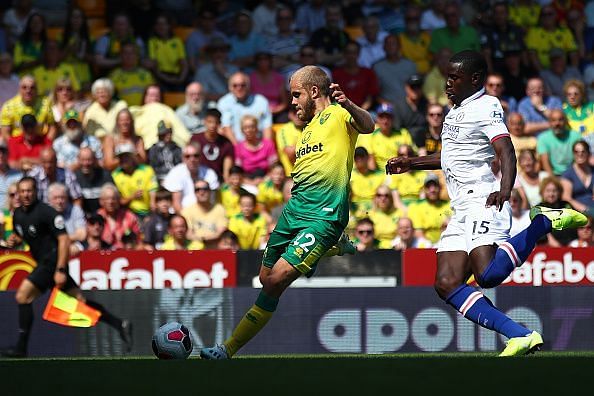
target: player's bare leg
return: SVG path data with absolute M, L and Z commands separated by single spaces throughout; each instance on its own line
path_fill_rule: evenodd
M 281 294 L 298 278 L 303 275 L 284 259 L 280 258 L 272 268 L 261 266 L 259 277 L 263 287 L 255 303 L 247 312 L 235 328 L 230 338 L 225 341 L 222 345 L 217 345 L 211 348 L 203 348 L 200 353 L 200 356 L 205 359 L 218 360 L 231 358 L 239 349 L 253 338 L 267 323 L 276 309 Z
M 29 279 L 24 279 L 19 286 L 16 293 L 15 298 L 18 305 L 18 340 L 16 344 L 13 348 L 9 348 L 0 352 L 0 355 L 7 357 L 25 357 L 27 354 L 27 346 L 33 322 L 33 313 L 32 302 L 42 293 Z

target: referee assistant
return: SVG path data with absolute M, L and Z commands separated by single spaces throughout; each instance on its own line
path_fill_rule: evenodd
M 17 191 L 21 206 L 16 209 L 13 218 L 15 232 L 8 238 L 7 243 L 9 249 L 17 246 L 24 240 L 30 247 L 32 255 L 37 265 L 30 275 L 20 284 L 15 297 L 18 305 L 19 327 L 18 341 L 15 347 L 0 351 L 0 355 L 7 357 L 23 357 L 27 355 L 27 345 L 33 321 L 33 313 L 32 302 L 44 292 L 52 287 L 56 286 L 72 296 L 101 312 L 100 320 L 115 328 L 119 333 L 128 351 L 130 351 L 132 342 L 132 326 L 128 320 L 122 320 L 108 312 L 104 307 L 99 304 L 84 298 L 80 289 L 68 272 L 69 245 L 70 241 L 66 232 L 64 218 L 48 205 L 38 200 L 36 181 L 30 177 L 24 177 L 18 182 Z

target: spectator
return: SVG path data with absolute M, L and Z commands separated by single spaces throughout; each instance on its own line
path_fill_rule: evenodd
M 42 127 L 40 132 L 47 136 L 52 141 L 56 136 L 56 128 L 51 109 L 51 104 L 49 98 L 38 95 L 35 79 L 31 75 L 26 75 L 21 78 L 19 85 L 19 93 L 14 97 L 4 103 L 0 115 L 1 133 L 3 141 L 7 141 L 11 137 L 19 137 L 22 133 L 20 122 L 25 113 L 35 115 L 36 121 L 40 123 Z
M 431 0 L 429 7 L 422 12 L 420 26 L 422 30 L 427 31 L 432 31 L 436 29 L 442 28 L 446 26 L 445 15 L 445 9 L 447 2 L 446 0 Z
M 245 172 L 246 182 L 249 184 L 256 185 L 261 182 L 263 178 L 270 168 L 271 164 L 278 160 L 276 149 L 272 140 L 263 137 L 259 130 L 257 117 L 245 113 L 241 120 L 241 129 L 244 136 L 244 139 L 235 145 L 235 163 L 243 168 Z
M 236 234 L 229 230 L 225 230 L 221 235 L 221 236 L 217 242 L 216 249 L 223 250 L 229 250 L 236 251 L 240 249 L 239 240 Z
M 255 94 L 251 92 L 250 81 L 249 76 L 241 72 L 237 72 L 229 77 L 229 92 L 219 99 L 216 107 L 222 112 L 222 134 L 234 144 L 243 141 L 243 136 L 241 128 L 241 121 L 244 115 L 249 114 L 257 117 L 258 125 L 261 129 L 262 137 L 266 139 L 272 139 L 272 116 L 267 99 L 263 96 L 259 94 Z
M 228 220 L 225 215 L 225 211 L 222 205 L 218 203 L 213 204 L 213 199 L 211 190 L 209 184 L 203 180 L 197 180 L 194 186 L 196 201 L 197 202 L 183 209 L 181 213 L 189 225 L 189 238 L 192 240 L 202 242 L 206 248 L 214 248 L 218 240 L 222 234 L 227 228 L 228 224 Z
M 112 246 L 104 240 L 102 238 L 105 227 L 105 221 L 103 217 L 96 213 L 91 213 L 86 216 L 86 238 L 81 241 L 76 241 L 71 244 L 70 251 L 71 257 L 75 257 L 83 251 L 98 251 L 111 250 Z
M 409 5 L 406 10 L 405 19 L 405 30 L 397 35 L 401 46 L 401 52 L 403 57 L 409 59 L 415 63 L 418 74 L 425 75 L 430 71 L 431 65 L 431 54 L 429 51 L 430 37 L 430 33 L 421 29 L 420 23 L 421 9 L 417 6 L 413 5 Z
M 390 178 L 389 186 L 393 191 L 393 198 L 396 206 L 400 208 L 402 211 L 406 211 L 406 206 L 418 201 L 424 196 L 424 185 L 425 181 L 428 176 L 428 172 L 423 170 L 412 170 L 402 174 L 397 174 L 389 176 Z M 397 149 L 397 157 L 412 157 L 415 155 L 412 146 L 408 144 L 402 144 Z
M 226 35 L 220 31 L 216 29 L 216 23 L 215 12 L 206 5 L 201 8 L 198 14 L 196 23 L 196 27 L 188 37 L 185 44 L 186 52 L 188 59 L 189 67 L 191 72 L 195 74 L 198 65 L 207 59 L 205 56 L 207 47 L 210 41 L 216 38 L 226 42 L 227 38 Z
M 47 96 L 51 94 L 58 80 L 62 78 L 68 78 L 75 92 L 80 91 L 81 85 L 75 73 L 74 69 L 70 64 L 62 62 L 63 55 L 57 41 L 53 40 L 48 40 L 43 44 L 42 51 L 42 63 L 31 70 L 31 72 L 37 83 L 37 91 L 43 96 Z
M 306 44 L 300 47 L 299 54 L 299 62 L 297 63 L 291 64 L 283 68 L 281 71 L 287 81 L 287 91 L 289 87 L 289 82 L 292 75 L 299 69 L 304 66 L 310 65 L 314 65 L 320 68 L 327 74 L 332 82 L 332 74 L 329 68 L 323 65 L 319 64 L 316 51 L 314 47 L 308 44 Z
M 303 34 L 296 31 L 294 23 L 293 12 L 289 7 L 282 7 L 278 9 L 276 16 L 276 34 L 267 37 L 265 47 L 273 56 L 273 68 L 277 70 L 281 70 L 290 65 L 298 62 L 300 49 L 307 41 L 307 37 Z
M 530 221 L 529 211 L 523 201 L 522 197 L 520 193 L 517 189 L 513 189 L 509 200 L 512 214 L 510 232 L 510 236 L 514 236 L 525 229 L 530 224 L 531 220 Z
M 130 144 L 121 144 L 116 147 L 115 155 L 119 158 L 119 167 L 112 172 L 112 177 L 116 186 L 120 193 L 120 203 L 123 207 L 127 207 L 138 216 L 140 221 L 146 217 L 150 211 L 155 209 L 155 195 L 159 185 L 157 178 L 153 169 L 150 165 L 142 164 L 138 164 L 134 146 Z
M 357 145 L 362 146 L 366 148 L 371 158 L 375 163 L 374 169 L 384 169 L 386 163 L 389 158 L 393 157 L 394 153 L 400 145 L 407 144 L 412 146 L 413 142 L 410 133 L 404 128 L 397 129 L 394 125 L 394 107 L 388 104 L 383 104 L 378 107 L 377 112 L 376 123 L 379 127 L 372 134 L 364 137 L 360 137 Z
M 571 241 L 568 246 L 574 248 L 586 248 L 594 246 L 593 234 L 592 225 L 592 218 L 588 216 L 588 223 L 585 225 L 577 228 L 577 238 Z
M 317 58 L 320 63 L 328 67 L 339 65 L 343 63 L 342 53 L 346 44 L 350 39 L 346 32 L 342 29 L 344 24 L 341 6 L 338 4 L 330 4 L 326 5 L 325 16 L 325 25 L 312 32 L 309 43 L 317 51 Z
M 261 209 L 267 213 L 275 221 L 279 218 L 280 212 L 284 204 L 284 195 L 283 190 L 286 179 L 283 166 L 280 162 L 274 162 L 271 166 L 269 171 L 263 181 L 258 184 L 257 189 L 257 202 Z
M 537 150 L 543 170 L 552 176 L 554 175 L 559 176 L 571 165 L 572 159 L 572 150 L 573 144 L 581 139 L 581 134 L 570 129 L 565 115 L 561 109 L 555 109 L 550 112 L 549 120 L 550 128 L 537 137 Z
M 104 78 L 99 78 L 93 82 L 91 90 L 93 101 L 84 113 L 83 125 L 87 133 L 103 140 L 107 135 L 111 135 L 116 125 L 116 119 L 119 112 L 127 107 L 127 103 L 121 99 L 119 100 L 114 99 L 114 86 L 111 80 Z
M 80 206 L 70 203 L 66 187 L 63 183 L 55 182 L 48 186 L 48 204 L 63 216 L 67 233 L 70 241 L 82 241 L 86 239 L 86 222 L 84 213 Z
M 201 250 L 205 247 L 202 242 L 195 240 L 191 240 L 187 238 L 188 226 L 186 219 L 182 215 L 173 214 L 169 220 L 168 235 L 166 235 L 164 243 L 160 246 L 159 250 Z
M 353 242 L 358 252 L 373 251 L 379 249 L 380 241 L 375 238 L 374 224 L 373 221 L 366 217 L 357 221 L 355 228 L 355 238 Z
M 578 79 L 573 79 L 565 82 L 563 90 L 564 92 L 565 101 L 563 104 L 563 110 L 568 120 L 569 125 L 571 129 L 578 132 L 583 136 L 594 133 L 594 103 L 587 100 L 584 83 Z
M 571 208 L 570 204 L 562 199 L 563 188 L 559 180 L 553 176 L 549 176 L 542 180 L 540 186 L 540 193 L 542 201 L 538 205 L 553 209 Z M 559 231 L 554 230 L 545 237 L 539 242 L 548 244 L 549 247 L 561 247 L 566 246 L 573 240 L 577 238 L 577 233 L 575 229 L 567 229 Z
M 392 242 L 393 249 L 403 251 L 410 248 L 430 248 L 434 245 L 424 237 L 415 235 L 415 229 L 411 219 L 407 217 L 402 217 L 398 220 L 397 229 L 397 235 Z
M 54 149 L 50 147 L 45 147 L 40 152 L 40 165 L 34 166 L 31 170 L 27 172 L 27 175 L 34 178 L 36 182 L 39 200 L 48 204 L 48 188 L 50 184 L 57 182 L 66 185 L 70 200 L 72 203 L 82 207 L 82 193 L 81 188 L 73 172 L 67 168 L 58 167 L 56 153 Z
M 541 71 L 550 67 L 550 51 L 554 48 L 558 48 L 564 51 L 566 55 L 570 59 L 569 63 L 575 67 L 579 67 L 579 57 L 577 45 L 571 32 L 568 28 L 559 26 L 557 15 L 552 5 L 545 5 L 540 9 L 539 22 L 538 26 L 530 27 L 525 38 L 525 42 L 528 49 L 530 58 L 532 65 L 536 70 Z
M 83 209 L 85 213 L 95 213 L 99 208 L 99 202 L 101 187 L 107 183 L 113 184 L 113 180 L 109 171 L 99 165 L 94 152 L 90 147 L 82 147 L 78 153 L 78 161 L 79 167 L 75 172 L 75 176 L 77 181 L 80 186 L 83 199 Z
M 205 99 L 209 102 L 216 102 L 228 92 L 228 78 L 239 71 L 239 67 L 233 64 L 229 60 L 229 54 L 230 46 L 224 38 L 217 37 L 213 37 L 209 43 L 205 50 L 209 57 L 208 61 L 198 67 L 194 76 L 194 80 L 200 83 L 204 87 Z
M 94 49 L 95 54 L 95 58 L 94 62 L 98 69 L 99 74 L 104 75 L 113 71 L 119 66 L 123 66 L 124 56 L 120 56 L 120 52 L 124 53 L 124 47 L 127 45 L 131 47 L 126 51 L 126 62 L 132 62 L 132 57 L 135 64 L 139 58 L 144 58 L 144 43 L 141 38 L 135 36 L 135 35 L 127 13 L 121 12 L 114 15 L 112 20 L 111 29 L 106 33 L 97 39 Z M 127 102 L 130 106 L 134 103 Z M 126 99 L 120 95 L 120 99 Z
M 265 37 L 271 36 L 277 33 L 276 20 L 277 13 L 282 7 L 285 7 L 275 0 L 264 0 L 262 3 L 255 7 L 253 14 L 253 19 L 255 32 Z
M 459 5 L 452 2 L 447 4 L 444 11 L 446 26 L 432 31 L 431 36 L 431 41 L 429 47 L 429 51 L 434 54 L 443 48 L 449 48 L 453 53 L 457 53 L 463 50 L 480 50 L 480 42 L 478 34 L 472 26 L 461 25 L 461 18 Z
M 154 84 L 147 86 L 143 96 L 142 106 L 133 106 L 129 108 L 133 116 L 136 134 L 143 139 L 145 149 L 147 149 L 158 141 L 158 125 L 161 121 L 165 121 L 171 124 L 173 141 L 181 147 L 185 146 L 190 139 L 190 134 L 185 126 L 177 116 L 173 109 L 163 102 L 163 95 L 160 87 Z
M 92 52 L 93 47 L 93 43 L 90 36 L 87 18 L 83 10 L 77 7 L 68 7 L 68 13 L 64 25 L 62 38 L 60 42 L 60 47 L 64 57 L 64 61 L 72 66 L 81 85 L 81 91 L 86 92 L 90 89 L 92 80 L 91 66 L 94 60 Z
M 444 89 L 447 76 L 447 69 L 449 64 L 449 60 L 453 54 L 449 48 L 443 48 L 434 55 L 434 65 L 425 78 L 422 90 L 429 103 L 434 104 L 438 104 L 444 107 L 450 105 Z
M 158 126 L 158 131 L 159 141 L 152 146 L 148 151 L 148 160 L 149 164 L 155 171 L 158 181 L 162 182 L 168 172 L 182 161 L 182 150 L 176 143 L 172 141 L 172 130 L 171 125 L 167 122 L 161 121 Z
M 224 207 L 226 216 L 230 218 L 240 212 L 239 201 L 240 194 L 243 190 L 243 184 L 244 172 L 242 168 L 234 165 L 230 170 L 227 182 L 221 186 L 220 197 L 221 203 Z
M 21 76 L 30 71 L 41 63 L 41 52 L 47 38 L 46 31 L 46 24 L 44 16 L 37 12 L 32 12 L 28 17 L 24 31 L 15 44 L 14 51 L 14 61 L 15 69 Z
M 441 135 L 444 119 L 444 108 L 438 104 L 428 104 L 426 112 L 427 128 L 425 132 L 424 141 L 419 147 L 419 154 L 420 156 L 433 154 L 441 151 L 442 144 L 441 141 Z
M 582 80 L 582 76 L 581 73 L 577 67 L 567 65 L 566 55 L 564 51 L 558 48 L 553 48 L 550 52 L 550 67 L 541 71 L 541 76 L 545 84 L 547 91 L 553 95 L 562 98 L 564 95 L 564 84 L 570 80 Z
M 268 235 L 268 230 L 270 223 L 268 217 L 262 214 L 256 213 L 256 197 L 250 193 L 245 192 L 240 195 L 239 202 L 240 212 L 229 219 L 229 229 L 236 234 L 239 240 L 240 248 L 245 250 L 260 249 L 265 245 Z
M 21 171 L 13 168 L 9 164 L 9 152 L 8 146 L 4 143 L 0 143 L 0 209 L 7 208 L 9 200 L 7 196 L 9 188 L 12 184 L 18 182 L 23 175 Z
M 7 52 L 2 52 L 4 53 L 0 53 L 0 107 L 6 102 L 13 97 L 18 94 L 19 88 L 19 79 L 17 75 L 13 72 L 13 60 L 11 54 Z
M 536 150 L 537 139 L 533 136 L 527 136 L 525 132 L 525 123 L 523 118 L 520 113 L 515 112 L 509 114 L 506 121 L 507 126 L 516 154 L 516 158 L 519 159 L 521 150 L 527 149 Z
M 344 60 L 343 65 L 332 70 L 332 74 L 334 77 L 334 82 L 339 84 L 349 99 L 363 109 L 368 110 L 375 105 L 377 96 L 379 95 L 380 89 L 377 77 L 374 71 L 366 67 L 360 67 L 358 63 L 359 54 L 361 48 L 359 44 L 351 41 L 344 46 L 343 55 Z
M 21 205 L 19 199 L 17 192 L 17 182 L 9 185 L 6 194 L 6 204 L 0 209 L 0 229 L 3 231 L 0 235 L 0 245 L 5 246 L 6 242 L 14 232 L 13 221 L 14 210 Z M 25 251 L 29 249 L 26 243 L 23 242 L 18 246 L 13 247 L 13 249 L 18 250 Z
M 58 123 L 63 120 L 64 116 L 68 110 L 73 110 L 78 112 L 82 116 L 90 103 L 87 99 L 78 100 L 75 96 L 74 87 L 73 89 L 72 82 L 67 78 L 59 78 L 56 82 L 51 94 L 52 100 L 52 104 L 51 108 L 54 120 Z
M 492 6 L 492 25 L 484 27 L 480 33 L 481 52 L 482 52 L 488 65 L 488 70 L 492 73 L 500 71 L 504 68 L 505 58 L 505 51 L 510 48 L 515 48 L 522 53 L 522 59 L 527 56 L 524 40 L 525 33 L 522 28 L 511 21 L 509 17 L 508 2 L 501 0 L 497 0 Z
M 527 135 L 536 135 L 549 128 L 549 119 L 553 110 L 562 108 L 561 100 L 555 96 L 550 96 L 545 94 L 545 89 L 543 80 L 539 77 L 531 77 L 526 84 L 526 96 L 518 103 L 518 111 L 523 117 L 526 123 L 526 127 L 525 131 Z
M 8 141 L 8 161 L 10 167 L 26 172 L 32 169 L 32 166 L 40 164 L 39 155 L 44 148 L 51 147 L 51 141 L 46 135 L 42 135 L 39 131 L 37 121 L 34 115 L 30 114 L 25 114 L 22 118 L 20 124 L 23 133 L 19 136 L 15 137 L 11 137 Z
M 204 121 L 205 125 L 205 131 L 192 136 L 191 141 L 199 144 L 202 149 L 202 154 L 200 157 L 200 163 L 214 170 L 220 181 L 228 180 L 229 172 L 234 163 L 235 152 L 233 146 L 229 140 L 219 133 L 221 122 L 221 113 L 215 108 L 207 110 Z
M 58 166 L 64 168 L 68 168 L 74 171 L 80 167 L 78 160 L 78 154 L 81 148 L 88 147 L 94 152 L 95 157 L 101 165 L 103 161 L 103 155 L 101 143 L 96 137 L 88 135 L 83 129 L 79 113 L 76 110 L 72 109 L 66 112 L 64 116 L 64 134 L 56 139 L 52 145 L 57 154 Z
M 103 217 L 105 221 L 105 227 L 101 238 L 115 249 L 123 249 L 126 241 L 134 243 L 140 233 L 140 229 L 137 217 L 133 212 L 126 208 L 120 206 L 120 196 L 117 187 L 112 184 L 106 184 L 102 186 L 100 194 L 100 207 L 96 213 Z
M 539 15 L 541 7 L 540 3 L 533 0 L 516 0 L 515 2 L 510 4 L 509 10 L 510 18 L 515 24 L 522 27 L 526 29 L 534 27 L 538 24 L 539 19 Z
M 176 114 L 187 129 L 192 134 L 196 134 L 203 131 L 205 127 L 204 124 L 207 108 L 202 85 L 198 82 L 192 82 L 187 85 L 185 92 L 185 103 L 176 109 Z
M 560 181 L 563 188 L 562 199 L 567 202 L 575 209 L 583 213 L 594 213 L 594 180 L 593 176 L 594 166 L 590 165 L 589 161 L 591 154 L 588 144 L 581 139 L 573 144 L 572 150 L 573 152 L 573 163 L 562 173 Z
M 112 70 L 109 75 L 109 78 L 113 83 L 120 99 L 124 100 L 129 106 L 138 106 L 142 104 L 142 92 L 150 85 L 156 83 L 150 71 L 139 65 L 139 50 L 136 44 L 128 42 L 122 44 L 120 55 L 120 65 Z
M 300 32 L 308 36 L 318 29 L 323 27 L 326 22 L 326 9 L 324 0 L 311 0 L 301 4 L 297 9 L 295 24 Z
M 230 50 L 229 57 L 230 61 L 241 69 L 247 72 L 253 67 L 256 54 L 265 50 L 265 39 L 253 29 L 252 15 L 249 11 L 243 10 L 238 12 L 236 17 L 235 34 L 230 37 Z
M 289 104 L 289 95 L 285 87 L 283 75 L 276 71 L 272 66 L 272 54 L 268 52 L 260 52 L 255 55 L 255 68 L 250 74 L 250 85 L 254 94 L 259 94 L 263 96 L 268 100 L 270 112 L 272 113 L 274 123 L 286 122 L 287 118 L 287 111 Z
M 424 95 L 422 90 L 423 82 L 423 77 L 417 74 L 413 74 L 407 80 L 405 86 L 405 97 L 397 100 L 394 104 L 394 110 L 395 128 L 408 130 L 412 138 L 415 145 L 419 147 L 423 145 L 425 141 L 425 132 L 428 128 L 428 124 L 426 115 L 427 111 L 428 101 Z
M 136 134 L 134 118 L 128 108 L 124 108 L 118 112 L 114 129 L 112 134 L 105 137 L 103 141 L 104 167 L 109 170 L 114 170 L 119 164 L 119 159 L 115 153 L 119 145 L 131 144 L 134 147 L 138 163 L 146 163 L 147 157 L 144 144 L 144 139 Z
M 183 148 L 183 162 L 177 165 L 169 171 L 162 183 L 163 187 L 172 193 L 173 209 L 180 214 L 182 209 L 195 203 L 196 199 L 194 189 L 194 183 L 198 180 L 206 180 L 212 190 L 217 190 L 219 187 L 218 177 L 214 171 L 206 166 L 200 165 L 201 147 L 195 143 L 191 143 Z
M 548 176 L 547 172 L 541 170 L 540 171 L 535 149 L 522 149 L 518 156 L 519 169 L 517 177 L 520 186 L 518 189 L 523 201 L 526 205 L 526 208 L 530 208 L 536 205 L 541 201 L 540 190 L 540 183 L 544 178 Z
M 305 123 L 299 119 L 296 115 L 294 107 L 290 105 L 288 115 L 289 121 L 278 128 L 275 134 L 275 140 L 278 157 L 284 168 L 286 176 L 290 178 L 296 158 L 295 149 L 297 142 Z
M 579 66 L 581 70 L 586 62 L 587 54 L 592 48 L 594 36 L 594 32 L 586 26 L 586 17 L 583 8 L 573 7 L 566 11 L 567 26 L 571 32 L 576 42 L 578 55 L 580 61 Z M 574 6 L 573 5 L 570 1 L 570 6 Z
M 423 237 L 429 240 L 433 244 L 437 243 L 441 234 L 444 224 L 446 224 L 452 214 L 450 207 L 449 202 L 440 199 L 441 186 L 437 175 L 433 173 L 429 173 L 424 183 L 425 195 L 425 199 L 419 202 L 411 203 L 408 208 L 408 215 L 412 221 L 416 228 L 415 233 L 417 237 Z
M 2 20 L 2 23 L 7 32 L 7 43 L 10 49 L 12 49 L 19 38 L 23 33 L 26 27 L 28 21 L 32 13 L 37 12 L 32 6 L 33 2 L 29 0 L 17 0 L 13 2 L 13 7 L 8 8 L 4 13 Z
M 379 241 L 378 247 L 381 249 L 390 249 L 392 240 L 396 237 L 397 223 L 398 219 L 404 215 L 404 212 L 399 209 L 394 205 L 392 192 L 388 186 L 380 185 L 376 191 L 372 209 L 368 211 L 368 216 L 374 224 L 375 236 Z
M 517 112 L 517 108 L 518 104 L 516 100 L 513 96 L 508 96 L 504 94 L 506 90 L 504 78 L 501 74 L 497 73 L 489 73 L 486 80 L 485 85 L 485 93 L 492 96 L 498 98 L 504 111 L 506 117 L 513 112 Z
M 170 192 L 166 190 L 158 190 L 155 195 L 156 208 L 152 211 L 149 216 L 145 218 L 141 226 L 143 238 L 143 247 L 147 250 L 152 250 L 159 249 L 163 243 L 167 234 L 169 222 L 172 216 L 172 197 Z
M 362 28 L 363 34 L 355 40 L 359 47 L 357 62 L 360 67 L 370 69 L 378 61 L 385 58 L 384 41 L 388 34 L 389 33 L 381 29 L 380 22 L 377 16 L 370 15 L 362 21 Z
M 363 147 L 357 147 L 354 152 L 354 166 L 351 175 L 350 185 L 351 189 L 351 199 L 352 208 L 356 218 L 362 218 L 367 216 L 367 212 L 373 207 L 373 201 L 375 193 L 379 186 L 386 184 L 387 178 L 383 170 L 373 170 L 369 169 L 369 155 L 367 150 Z
M 505 95 L 515 98 L 518 103 L 526 94 L 527 83 L 531 77 L 538 77 L 538 72 L 523 60 L 522 55 L 523 53 L 520 45 L 516 45 L 505 50 L 504 53 L 503 65 L 500 71 L 503 77 L 505 84 Z
M 171 25 L 171 21 L 167 15 L 163 14 L 157 16 L 153 26 L 153 32 L 148 41 L 148 48 L 149 68 L 155 77 L 158 83 L 166 90 L 181 91 L 187 79 L 189 68 L 183 41 L 178 37 L 174 36 Z
M 397 36 L 392 34 L 385 37 L 384 44 L 385 58 L 377 62 L 373 66 L 373 70 L 377 75 L 380 87 L 380 91 L 378 101 L 382 103 L 394 104 L 400 98 L 405 96 L 404 86 L 408 78 L 417 72 L 415 64 L 408 59 L 402 57 L 400 51 L 400 45 Z M 439 88 L 443 91 L 444 84 Z

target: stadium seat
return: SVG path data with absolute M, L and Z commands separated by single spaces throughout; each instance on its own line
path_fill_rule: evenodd
M 48 27 L 47 30 L 47 38 L 50 40 L 58 40 L 62 34 L 63 29 L 60 27 Z
M 359 26 L 346 26 L 344 29 L 345 31 L 353 41 L 360 37 L 364 35 L 362 28 Z
M 185 42 L 187 38 L 195 29 L 194 27 L 182 26 L 178 26 L 173 28 L 173 32 L 174 36 L 179 37 L 181 40 Z
M 104 18 L 105 16 L 106 3 L 105 0 L 77 0 L 76 5 L 83 10 L 87 18 L 97 18 L 95 17 Z
M 185 103 L 185 93 L 183 92 L 164 92 L 163 97 L 163 102 L 170 107 L 175 110 L 177 107 Z

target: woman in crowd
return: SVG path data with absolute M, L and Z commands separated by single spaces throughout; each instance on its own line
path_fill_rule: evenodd
M 276 71 L 272 65 L 273 59 L 272 54 L 264 52 L 260 52 L 255 55 L 255 69 L 250 75 L 250 83 L 251 89 L 254 94 L 261 94 L 268 100 L 274 123 L 283 123 L 288 121 L 288 113 L 289 97 L 285 87 L 285 81 L 283 75 Z
M 116 124 L 112 135 L 106 136 L 103 142 L 104 162 L 104 167 L 110 171 L 119 166 L 119 160 L 115 154 L 116 147 L 125 144 L 131 144 L 135 149 L 138 163 L 146 163 L 147 157 L 142 137 L 138 136 L 135 131 L 134 119 L 129 109 L 126 108 L 119 111 L 116 117 Z
M 553 209 L 572 208 L 570 204 L 562 199 L 563 188 L 559 179 L 553 176 L 548 176 L 541 181 L 540 188 L 540 193 L 542 200 L 538 205 Z M 560 231 L 554 230 L 538 242 L 546 242 L 551 247 L 561 247 L 566 246 L 573 240 L 577 238 L 576 229 L 568 229 Z
M 510 236 L 514 236 L 529 226 L 531 221 L 529 215 L 529 210 L 525 208 L 523 199 L 521 195 L 517 189 L 513 189 L 509 200 L 512 211 L 511 227 L 510 232 Z
M 565 82 L 563 91 L 565 96 L 565 100 L 563 104 L 563 110 L 566 115 L 570 128 L 575 131 L 580 132 L 584 136 L 590 133 L 594 133 L 594 103 L 587 101 L 585 86 L 583 82 L 575 79 L 572 79 Z
M 67 110 L 74 109 L 82 115 L 90 103 L 86 100 L 76 100 L 75 93 L 71 81 L 67 78 L 58 79 L 52 94 L 52 111 L 54 119 L 59 122 L 61 121 Z
M 373 204 L 373 208 L 369 211 L 368 216 L 374 224 L 375 236 L 379 241 L 379 248 L 384 249 L 388 249 L 392 248 L 392 242 L 397 234 L 397 224 L 399 219 L 405 215 L 402 211 L 395 207 L 392 196 L 392 192 L 388 186 L 382 185 L 377 188 Z
M 562 198 L 570 204 L 575 209 L 581 212 L 588 212 L 594 209 L 594 181 L 592 176 L 594 168 L 589 162 L 590 156 L 590 149 L 588 144 L 583 141 L 579 141 L 573 144 L 573 161 L 571 165 L 561 176 L 561 183 L 563 187 L 563 191 Z
M 273 141 L 269 139 L 263 138 L 261 133 L 258 128 L 258 120 L 255 116 L 249 115 L 244 115 L 241 120 L 241 129 L 244 136 L 245 140 L 235 145 L 235 159 L 236 165 L 241 166 L 245 172 L 245 182 L 249 184 L 256 185 L 260 183 L 269 170 L 271 165 L 278 160 L 277 152 Z
M 93 82 L 91 90 L 93 101 L 85 112 L 83 120 L 83 124 L 87 133 L 103 140 L 106 135 L 111 134 L 115 127 L 116 119 L 117 114 L 123 109 L 127 108 L 127 103 L 122 100 L 118 100 L 114 99 L 114 86 L 111 80 L 107 78 L 100 78 Z
M 34 12 L 28 18 L 24 32 L 16 43 L 14 50 L 14 63 L 15 69 L 21 76 L 42 63 L 42 50 L 47 38 L 45 18 L 40 13 Z
M 535 206 L 541 201 L 540 190 L 540 181 L 547 176 L 547 173 L 539 170 L 538 162 L 537 160 L 535 151 L 531 149 L 525 149 L 520 151 L 518 159 L 519 165 L 519 171 L 517 177 L 517 179 L 520 185 L 519 192 L 522 197 L 525 209 Z
M 64 24 L 63 33 L 60 44 L 64 57 L 64 61 L 70 64 L 74 69 L 77 77 L 81 83 L 82 91 L 85 92 L 90 89 L 92 78 L 90 65 L 94 58 L 92 53 L 93 45 L 89 32 L 87 18 L 82 9 L 76 7 L 68 8 L 68 13 Z
M 592 218 L 588 216 L 588 223 L 581 227 L 577 228 L 577 238 L 573 240 L 569 243 L 569 247 L 593 247 L 594 245 L 593 232 L 592 225 Z

